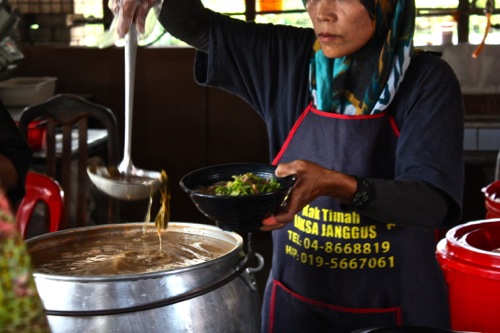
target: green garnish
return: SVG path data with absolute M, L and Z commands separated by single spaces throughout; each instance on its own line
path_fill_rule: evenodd
M 216 186 L 215 189 L 215 195 L 233 196 L 252 195 L 272 192 L 279 188 L 281 185 L 276 179 L 272 177 L 268 179 L 257 176 L 252 173 L 247 173 L 245 174 L 232 176 L 233 181 L 228 181 L 224 184 Z

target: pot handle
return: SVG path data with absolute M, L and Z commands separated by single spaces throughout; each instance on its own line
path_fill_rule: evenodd
M 245 271 L 239 276 L 246 284 L 249 289 L 253 291 L 258 291 L 257 283 L 256 281 L 253 273 L 258 272 L 263 268 L 264 264 L 264 260 L 263 256 L 258 253 L 253 253 L 253 255 L 257 260 L 257 267 L 247 267 Z
M 250 273 L 256 273 L 262 270 L 264 266 L 265 261 L 262 255 L 256 252 L 254 255 L 257 259 L 257 267 L 248 267 L 247 270 Z

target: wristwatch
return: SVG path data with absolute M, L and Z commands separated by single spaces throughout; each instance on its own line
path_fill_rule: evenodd
M 357 181 L 357 188 L 352 200 L 351 207 L 358 210 L 363 208 L 367 206 L 375 197 L 375 190 L 373 180 L 369 178 L 360 177 L 354 176 Z

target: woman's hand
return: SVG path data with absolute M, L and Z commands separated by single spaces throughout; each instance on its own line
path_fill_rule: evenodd
M 326 195 L 333 197 L 341 203 L 349 205 L 356 190 L 357 182 L 354 177 L 332 170 L 323 167 L 313 162 L 302 160 L 298 160 L 288 163 L 278 164 L 275 173 L 277 177 L 285 177 L 291 175 L 296 175 L 297 179 L 295 184 L 289 195 L 285 205 L 277 210 L 273 215 L 263 221 L 263 225 L 259 230 L 266 231 L 282 228 L 288 223 L 292 222 L 295 214 L 312 201 L 318 197 Z
M 162 0 L 110 0 L 109 7 L 118 19 L 117 26 L 117 32 L 120 38 L 123 38 L 128 32 L 131 24 L 135 24 L 136 28 L 139 33 L 144 33 L 146 18 L 151 8 L 160 3 Z

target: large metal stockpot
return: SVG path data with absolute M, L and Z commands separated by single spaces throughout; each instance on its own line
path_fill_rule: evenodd
M 194 234 L 235 244 L 234 249 L 215 259 L 183 268 L 151 273 L 95 277 L 86 277 L 43 274 L 35 271 L 34 275 L 37 287 L 47 312 L 50 325 L 54 333 L 139 332 L 208 332 L 212 333 L 225 332 L 251 333 L 260 331 L 260 299 L 252 274 L 260 268 L 247 268 L 252 251 L 244 255 L 242 237 L 235 233 L 223 231 L 215 226 L 191 223 L 171 222 L 167 230 Z M 113 237 L 122 232 L 143 227 L 143 223 L 128 223 L 122 224 L 94 226 L 61 231 L 32 238 L 26 242 L 31 253 L 69 242 L 78 242 L 95 233 L 108 233 Z M 262 266 L 262 258 L 258 266 Z

